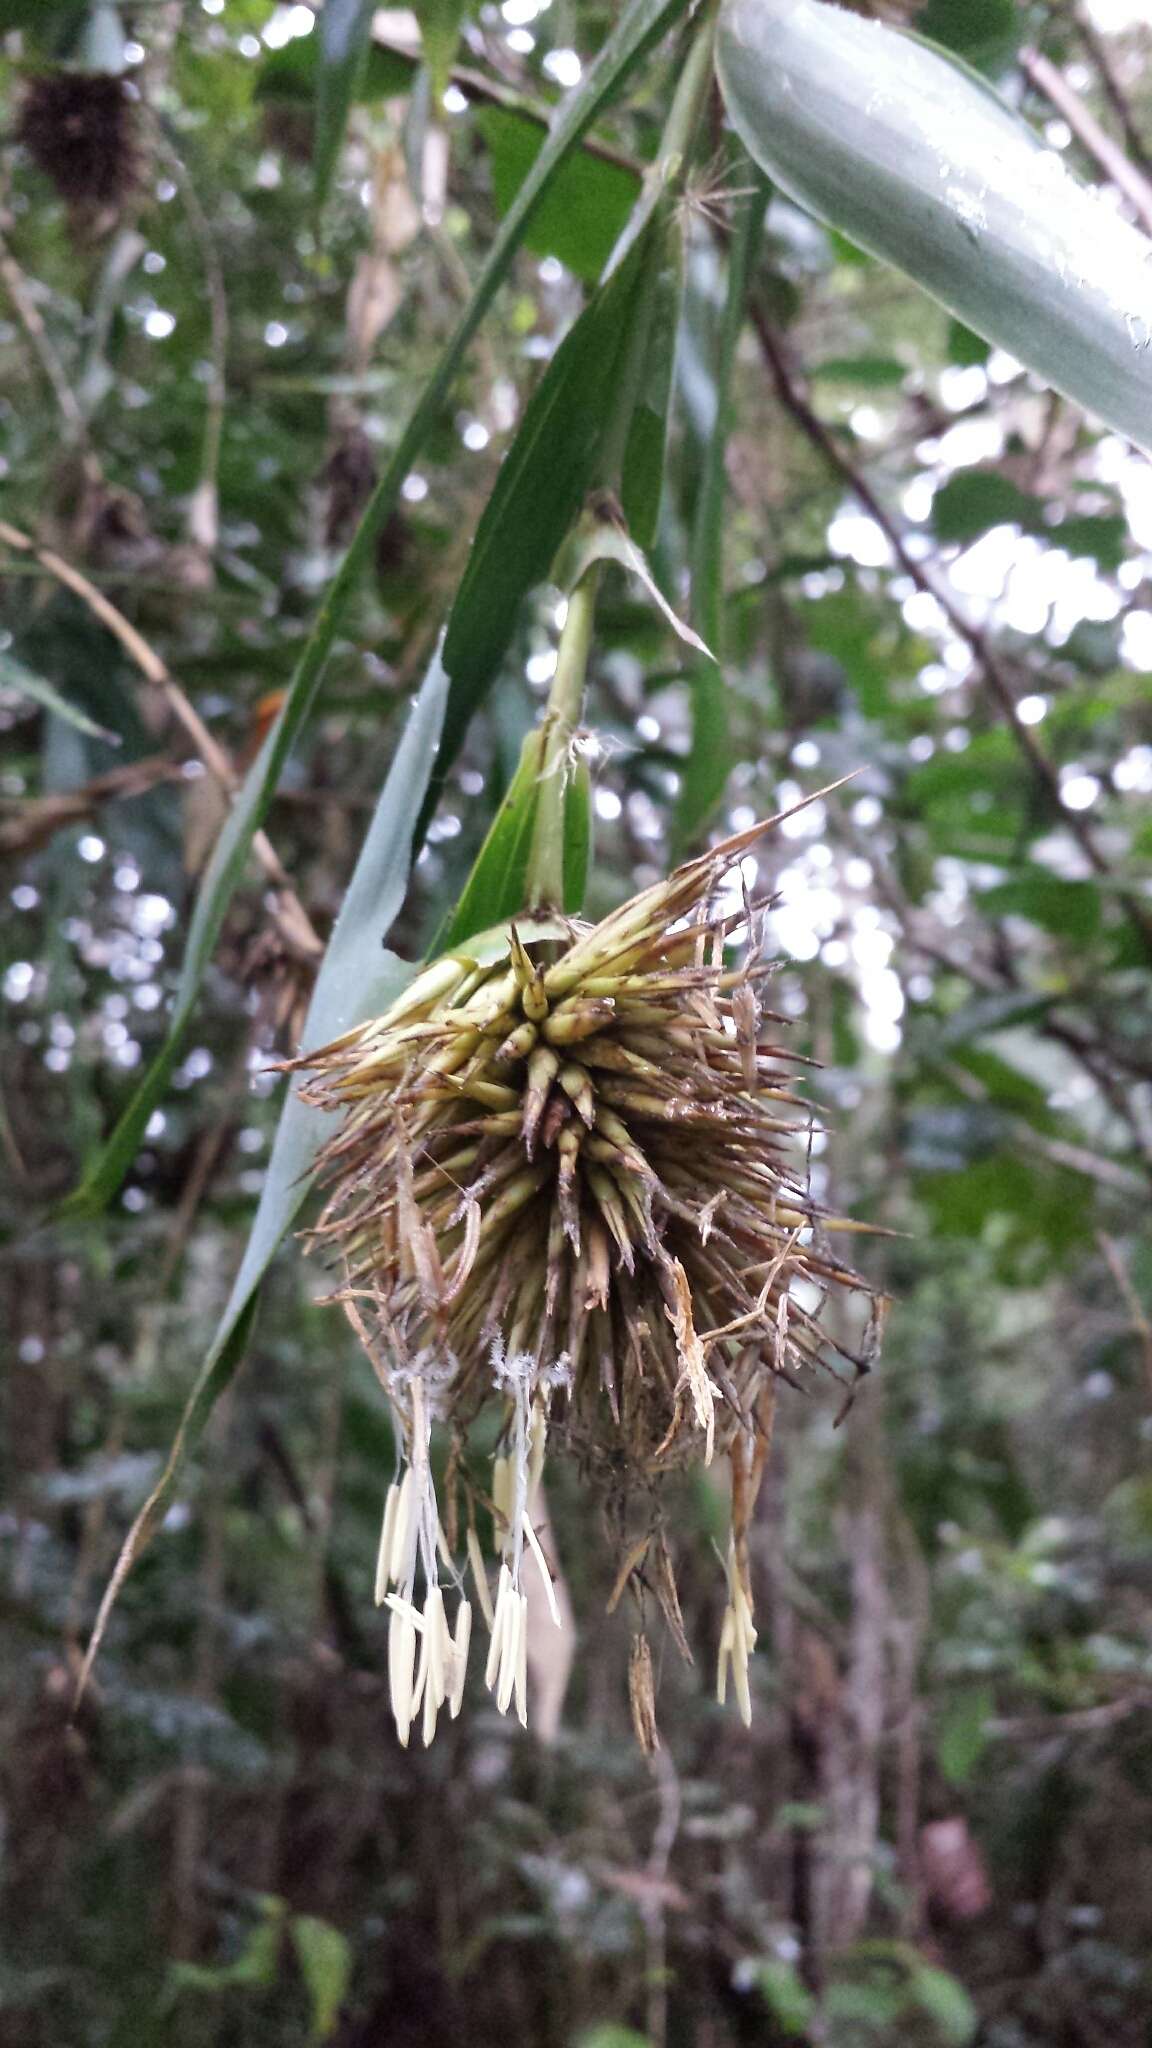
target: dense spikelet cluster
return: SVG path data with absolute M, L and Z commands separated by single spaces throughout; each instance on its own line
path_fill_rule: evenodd
M 74 213 L 93 214 L 120 207 L 140 180 L 139 104 L 125 78 L 110 73 L 60 69 L 31 79 L 19 115 L 18 137 L 36 166 L 51 182 Z
M 465 1549 L 492 1632 L 487 1677 L 502 1710 L 514 1701 L 524 1718 L 526 1601 L 520 1577 L 530 1551 L 552 1589 L 534 1525 L 546 1435 L 574 1454 L 620 1512 L 647 1516 L 639 1541 L 624 1541 L 619 1588 L 651 1589 L 686 1652 L 658 1501 L 662 1477 L 721 1449 L 731 1458 L 733 1517 L 718 1681 L 723 1696 L 729 1670 L 746 1719 L 753 1629 L 745 1534 L 768 1437 L 775 1384 L 829 1359 L 819 1313 L 831 1288 L 867 1289 L 826 1247 L 827 1219 L 809 1197 L 805 1141 L 810 1116 L 791 1084 L 789 1055 L 764 1040 L 757 958 L 728 965 L 729 942 L 749 910 L 709 910 L 718 884 L 756 834 L 743 834 L 647 890 L 592 928 L 551 919 L 520 922 L 428 967 L 387 1014 L 306 1058 L 306 1099 L 342 1116 L 319 1161 L 328 1199 L 314 1236 L 342 1266 L 342 1300 L 391 1400 L 403 1453 L 403 1474 L 388 1496 L 376 1596 L 392 1606 L 392 1702 L 403 1740 L 418 1712 L 428 1740 L 441 1702 L 458 1707 L 469 1623 L 464 1599 L 450 1636 L 439 1578 L 454 1578 L 462 1499 L 467 1506 Z M 496 1406 L 504 1421 L 493 1474 L 483 1486 L 470 1474 L 466 1435 L 482 1410 Z M 654 1740 L 650 1658 L 642 1642 L 631 1659 L 632 1713 L 642 1740 Z M 451 1429 L 443 1524 L 430 1470 L 432 1423 Z M 500 1565 L 495 1604 L 491 1605 L 477 1533 L 477 1509 L 492 1519 Z M 835 1345 L 857 1372 L 869 1361 Z

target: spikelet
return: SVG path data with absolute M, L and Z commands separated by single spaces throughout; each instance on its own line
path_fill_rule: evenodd
M 626 1547 L 617 1590 L 651 1588 L 680 1647 L 686 1648 L 659 1505 L 661 1481 L 676 1468 L 726 1452 L 732 1465 L 732 1529 L 718 1689 L 731 1681 L 744 1719 L 752 1712 L 747 1663 L 755 1641 L 745 1535 L 769 1439 L 774 1388 L 840 1356 L 855 1376 L 869 1369 L 879 1315 L 865 1282 L 829 1250 L 827 1233 L 843 1221 L 825 1216 L 809 1194 L 805 1144 L 811 1116 L 794 1088 L 789 1054 L 763 1038 L 757 957 L 729 966 L 726 943 L 748 915 L 709 909 L 718 885 L 762 826 L 678 870 L 592 927 L 551 919 L 515 924 L 425 969 L 388 1013 L 295 1064 L 309 1073 L 304 1098 L 341 1118 L 318 1163 L 328 1199 L 312 1239 L 343 1271 L 339 1294 L 393 1406 L 408 1476 L 388 1500 L 377 1592 L 397 1584 L 398 1724 L 405 1736 L 418 1707 L 416 1565 L 430 1590 L 446 1557 L 427 1456 L 431 1421 L 449 1425 L 454 1443 L 448 1525 L 456 1529 L 460 1491 L 467 1501 L 467 1559 L 492 1631 L 486 1678 L 499 1708 L 524 1714 L 527 1562 L 552 1584 L 534 1524 L 546 1432 L 612 1499 L 621 1528 L 638 1503 L 647 1525 Z M 494 1407 L 505 1425 L 488 1487 L 469 1473 L 465 1444 L 471 1424 Z M 855 1351 L 820 1328 L 824 1300 L 843 1289 L 863 1297 L 865 1331 Z M 633 1657 L 633 1714 L 649 1748 L 657 1740 L 647 1642 Z M 493 1608 L 475 1526 L 477 1508 L 491 1515 L 500 1567 Z

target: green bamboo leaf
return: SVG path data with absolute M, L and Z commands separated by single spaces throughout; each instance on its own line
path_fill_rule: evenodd
M 339 627 L 379 535 L 397 505 L 402 485 L 434 424 L 473 337 L 509 269 L 533 209 L 572 150 L 650 44 L 688 6 L 688 0 L 632 0 L 576 90 L 561 107 L 549 136 L 507 215 L 484 264 L 471 297 L 368 504 L 343 561 L 327 591 L 282 708 L 240 790 L 206 871 L 193 915 L 168 1036 L 105 1147 L 66 1206 L 73 1213 L 95 1213 L 109 1201 L 137 1149 L 147 1119 L 163 1093 L 230 902 L 243 876 L 252 839 L 261 825 L 287 759 L 314 706 Z
M 317 36 L 296 37 L 281 48 L 269 51 L 262 63 L 254 94 L 256 101 L 285 101 L 314 104 L 317 93 L 317 79 L 320 68 Z M 420 68 L 418 57 L 370 40 L 363 65 L 354 78 L 351 102 L 359 104 L 404 96 L 411 91 Z
M 742 204 L 731 246 L 727 284 L 714 373 L 714 414 L 698 491 L 692 553 L 692 624 L 712 653 L 697 656 L 691 671 L 692 747 L 683 769 L 675 820 L 676 842 L 682 849 L 701 828 L 724 789 L 729 769 L 727 689 L 722 669 L 724 629 L 723 543 L 727 492 L 726 452 L 732 413 L 731 386 L 750 277 L 762 231 L 769 194 L 768 183 L 743 158 L 735 168 L 737 185 L 752 185 Z
M 829 358 L 811 366 L 810 375 L 813 380 L 853 388 L 882 390 L 902 388 L 908 372 L 904 363 L 893 358 L 876 355 L 851 357 Z
M 64 24 L 84 10 L 88 0 L 0 0 L 0 35 L 18 29 L 34 32 L 40 40 L 46 40 Z
M 960 367 L 982 366 L 986 363 L 991 352 L 989 343 L 981 336 L 976 334 L 962 322 L 953 318 L 948 322 L 947 343 L 949 360 Z
M 622 464 L 621 501 L 631 535 L 642 550 L 650 549 L 656 537 L 662 496 L 675 359 L 684 295 L 684 232 L 682 211 L 671 207 L 651 241 L 639 305 L 646 321 L 635 406 Z
M 445 635 L 444 660 L 451 685 L 431 802 L 454 758 L 468 724 L 498 672 L 526 593 L 544 580 L 597 475 L 599 459 L 646 272 L 648 237 L 642 235 L 570 329 L 531 398 L 480 522 Z
M 919 35 L 955 51 L 981 70 L 992 71 L 1009 59 L 1028 30 L 1027 11 L 1019 7 L 1016 0 L 928 0 L 916 17 L 916 28 Z
M 975 899 L 983 912 L 990 917 L 1018 915 L 1074 945 L 1082 946 L 1099 933 L 1104 903 L 1099 885 L 1093 881 L 1067 878 L 1036 865 L 1025 866 L 1003 882 L 979 892 Z
M 479 932 L 497 925 L 524 908 L 527 867 L 537 810 L 544 741 L 543 728 L 536 728 L 525 737 L 517 769 L 490 827 L 452 917 L 437 944 L 436 951 L 449 951 Z
M 965 544 L 999 524 L 1013 524 L 1074 556 L 1091 556 L 1105 569 L 1114 572 L 1123 560 L 1129 543 L 1128 523 L 1122 514 L 1071 515 L 1053 524 L 1044 500 L 1024 491 L 996 469 L 974 468 L 957 472 L 935 491 L 932 508 L 932 526 L 940 541 Z
M 594 284 L 601 276 L 640 192 L 640 175 L 633 169 L 584 149 L 568 157 L 546 198 L 535 212 L 525 236 L 525 246 L 537 254 L 555 256 L 584 281 Z M 508 211 L 544 144 L 548 129 L 529 115 L 510 108 L 492 107 L 479 110 L 475 120 L 490 149 L 494 200 L 502 214 Z
M 482 846 L 454 913 L 438 937 L 433 952 L 449 951 L 523 913 L 527 901 L 529 860 L 532 848 L 546 745 L 546 732 L 542 725 L 525 737 L 517 770 Z M 584 903 L 591 852 L 591 797 L 588 764 L 578 756 L 566 769 L 563 818 L 563 908 L 571 915 L 579 915 Z
M 1010 479 L 997 470 L 974 468 L 957 472 L 938 488 L 933 499 L 932 522 L 937 538 L 946 543 L 966 543 L 1001 523 L 1014 523 L 1029 531 L 1040 524 L 1044 508 L 1040 501 L 1023 491 Z
M 12 690 L 33 701 L 86 735 L 117 747 L 121 744 L 120 735 L 98 724 L 60 692 L 55 686 L 11 655 L 0 653 L 0 688 Z
M 653 2048 L 649 2036 L 641 2035 L 629 2027 L 610 2022 L 597 2025 L 583 2032 L 577 2038 L 574 2048 Z
M 946 1971 L 917 1959 L 914 1966 L 910 1963 L 912 1988 L 916 2004 L 934 2022 L 940 2039 L 952 2048 L 964 2048 L 975 2037 L 980 2025 L 979 2015 L 966 1990 L 959 1980 Z
M 430 75 L 434 97 L 438 101 L 446 89 L 457 50 L 463 19 L 468 10 L 468 0 L 415 0 L 415 12 L 419 23 L 424 54 Z
M 291 1936 L 301 1974 L 308 1989 L 312 2007 L 311 2040 L 316 2043 L 326 2042 L 335 2030 L 352 1975 L 353 1950 L 346 1936 L 329 1922 L 311 1915 L 295 1915 L 290 1924 Z
M 258 1901 L 260 1913 L 238 1954 L 230 1961 L 217 1964 L 202 1964 L 182 1961 L 170 1962 L 158 2003 L 158 2012 L 163 2016 L 172 2011 L 185 1991 L 217 1993 L 233 1987 L 263 1988 L 272 1984 L 277 1977 L 286 1906 L 282 1898 L 266 1895 Z
M 557 258 L 588 284 L 598 281 L 641 189 L 641 171 L 585 143 L 565 158 L 527 225 L 522 244 L 533 253 Z M 509 212 L 548 138 L 548 121 L 525 104 L 478 106 L 473 119 L 490 152 L 493 197 L 501 217 Z M 296 38 L 265 58 L 255 90 L 257 100 L 313 102 L 319 68 L 315 35 Z M 419 58 L 371 40 L 363 65 L 354 81 L 352 99 L 355 104 L 369 104 L 411 93 L 420 67 Z
M 591 779 L 587 761 L 580 755 L 571 764 L 565 789 L 563 863 L 563 907 L 570 916 L 578 916 L 584 908 L 592 848 Z
M 314 990 L 302 1037 L 304 1049 L 314 1049 L 388 1006 L 415 971 L 381 949 L 381 940 L 402 905 L 411 863 L 412 830 L 430 769 L 446 696 L 446 679 L 437 657 L 428 672 L 385 783 L 337 919 Z M 186 1459 L 200 1437 L 215 1404 L 241 1364 L 257 1311 L 259 1287 L 269 1264 L 308 1191 L 309 1175 L 327 1125 L 324 1113 L 303 1104 L 293 1089 L 286 1098 L 248 1243 L 227 1304 L 181 1418 L 174 1443 L 159 1480 L 133 1522 L 102 1599 L 82 1669 L 79 1689 L 83 1691 L 119 1591 L 166 1509 Z
M 331 934 L 300 1039 L 305 1052 L 325 1044 L 387 1008 L 416 970 L 382 948 L 382 939 L 398 913 L 408 885 L 412 831 L 428 777 L 443 714 L 448 682 L 437 657 L 428 671 L 385 783 Z M 256 1287 L 306 1195 L 311 1167 L 324 1136 L 327 1120 L 323 1112 L 307 1107 L 293 1089 L 286 1096 L 259 1202 L 239 1272 L 213 1344 L 220 1345 Z
M 949 1695 L 943 1706 L 935 1743 L 935 1759 L 949 1785 L 960 1786 L 968 1782 L 988 1743 L 988 1723 L 994 1712 L 994 1696 L 989 1686 L 960 1686 Z
M 573 586 L 594 562 L 612 562 L 637 579 L 666 624 L 695 652 L 710 658 L 711 650 L 694 629 L 676 610 L 659 585 L 648 560 L 625 527 L 613 520 L 600 519 L 577 538 L 571 550 L 564 551 L 563 568 L 568 586 Z
M 759 1964 L 756 1975 L 757 1987 L 781 2030 L 789 2037 L 803 2036 L 810 2026 L 815 2010 L 815 2001 L 792 1964 L 772 1957 Z
M 796 201 L 920 283 L 968 326 L 1008 351 L 1058 390 L 1143 446 L 1152 445 L 1152 243 L 1073 177 L 1061 161 L 981 81 L 939 51 L 916 39 L 817 0 L 725 0 L 718 39 L 718 70 L 730 117 L 754 159 Z
M 316 81 L 314 166 L 316 201 L 319 206 L 326 200 L 345 132 L 348 114 L 367 57 L 375 8 L 374 0 L 325 0 L 316 29 L 318 64 Z

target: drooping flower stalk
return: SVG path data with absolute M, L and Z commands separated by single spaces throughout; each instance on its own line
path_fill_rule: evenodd
M 442 1703 L 458 1710 L 470 1619 L 464 1596 L 449 1635 L 439 1571 L 460 1584 L 455 1555 L 463 1548 L 492 1631 L 486 1676 L 499 1708 L 524 1715 L 528 1556 L 551 1584 L 533 1522 L 547 1433 L 620 1508 L 644 1514 L 643 1535 L 626 1549 L 621 1581 L 653 1593 L 679 1643 L 684 1638 L 660 1511 L 661 1483 L 670 1472 L 722 1450 L 733 1464 L 732 1519 L 718 1692 L 731 1680 L 744 1720 L 751 1714 L 747 1661 L 755 1640 L 746 1533 L 770 1431 L 774 1388 L 840 1356 L 859 1374 L 870 1355 L 821 1330 L 821 1309 L 833 1290 L 869 1291 L 827 1245 L 830 1220 L 809 1193 L 805 1143 L 811 1114 L 794 1087 L 795 1058 L 764 1034 L 783 1021 L 761 1007 L 765 969 L 754 951 L 738 966 L 728 953 L 749 912 L 715 905 L 718 885 L 762 830 L 760 826 L 693 860 L 592 927 L 552 917 L 518 922 L 428 967 L 386 1015 L 307 1057 L 306 1098 L 341 1117 L 318 1162 L 328 1198 L 313 1239 L 341 1268 L 339 1294 L 394 1408 L 404 1474 L 388 1496 L 376 1595 L 390 1603 L 392 1703 L 402 1741 L 419 1714 L 427 1741 Z M 468 1431 L 490 1410 L 501 1416 L 500 1446 L 486 1487 L 468 1467 Z M 647 1643 L 634 1647 L 630 1679 L 637 1732 L 655 1739 Z M 438 1505 L 428 1455 L 432 1423 L 447 1425 L 454 1448 Z M 477 1529 L 478 1513 L 491 1517 L 500 1567 L 494 1607 L 490 1602 Z

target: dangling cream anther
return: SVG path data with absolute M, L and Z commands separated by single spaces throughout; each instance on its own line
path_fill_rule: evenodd
M 717 1699 L 722 1707 L 726 1702 L 728 1665 L 732 1655 L 735 1627 L 735 1617 L 731 1607 L 726 1607 L 723 1620 L 719 1646 L 717 1680 Z
M 749 1661 L 757 1640 L 751 1608 L 738 1565 L 734 1541 L 730 1541 L 725 1568 L 729 1596 L 721 1631 L 718 1661 L 717 1700 L 723 1706 L 726 1696 L 728 1667 L 731 1663 L 733 1684 L 742 1721 L 746 1727 L 751 1724 L 752 1710 L 749 1677 Z
M 413 1469 L 410 1464 L 405 1471 L 400 1486 L 393 1521 L 389 1576 L 393 1584 L 402 1585 L 405 1579 L 412 1519 L 415 1478 Z
M 462 1703 L 465 1685 L 471 1629 L 471 1607 L 467 1600 L 462 1598 L 457 1613 L 451 1660 L 451 1682 L 448 1697 L 449 1712 L 452 1720 L 458 1716 Z
M 493 1543 L 497 1556 L 503 1555 L 511 1531 L 515 1483 L 512 1457 L 499 1453 L 493 1460 L 492 1493 L 493 1509 Z
M 509 1600 L 513 1597 L 511 1579 L 507 1566 L 502 1564 L 500 1569 L 491 1638 L 485 1672 L 485 1685 L 491 1690 L 496 1684 L 500 1669 L 506 1617 Z
M 518 1597 L 516 1655 L 514 1680 L 516 1711 L 521 1725 L 527 1727 L 527 1645 L 528 1609 L 527 1596 L 522 1594 Z
M 494 1627 L 494 1614 L 482 1551 L 475 1527 L 470 1524 L 466 1539 L 466 1549 L 482 1614 L 490 1632 Z
M 413 1678 L 416 1649 L 416 1628 L 411 1618 L 398 1603 L 392 1610 L 389 1629 L 389 1680 L 391 1708 L 401 1746 L 407 1747 L 414 1708 Z
M 374 1591 L 374 1602 L 376 1606 L 383 1605 L 391 1579 L 391 1563 L 393 1551 L 393 1538 L 399 1489 L 394 1482 L 388 1488 L 383 1516 L 382 1528 L 376 1567 Z
M 526 1514 L 523 1525 L 525 1537 L 536 1559 L 552 1619 L 557 1627 L 562 1627 L 562 1619 L 556 1599 L 552 1577 L 543 1551 L 530 1520 Z
M 496 1691 L 496 1701 L 499 1712 L 505 1713 L 511 1701 L 516 1680 L 521 1641 L 523 1636 L 526 1601 L 525 1596 L 518 1593 L 509 1576 L 501 1627 L 498 1631 L 500 1638 L 500 1652 Z
M 448 1680 L 448 1658 L 451 1652 L 451 1640 L 448 1631 L 442 1591 L 437 1584 L 427 1591 L 424 1610 L 425 1634 L 424 1639 L 428 1663 L 427 1683 L 438 1709 L 445 1699 Z

